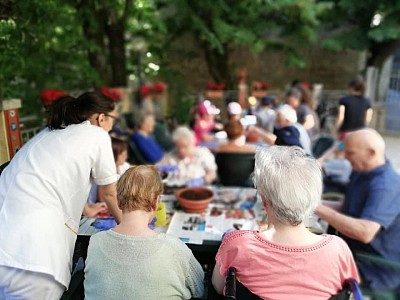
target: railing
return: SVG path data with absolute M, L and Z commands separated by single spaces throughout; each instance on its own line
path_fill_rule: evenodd
M 21 132 L 22 142 L 25 143 L 40 131 L 42 130 L 44 126 L 42 125 L 37 125 L 42 123 L 42 122 L 39 117 L 35 115 L 30 115 L 32 116 L 28 116 L 22 117 L 20 119 L 20 128 Z

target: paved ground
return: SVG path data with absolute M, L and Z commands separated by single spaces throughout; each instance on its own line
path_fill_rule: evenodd
M 391 162 L 396 170 L 400 173 L 400 136 L 384 136 L 384 138 L 386 145 L 386 154 L 388 158 Z

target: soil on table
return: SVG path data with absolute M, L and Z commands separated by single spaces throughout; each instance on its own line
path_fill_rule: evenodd
M 210 197 L 211 196 L 209 192 L 205 191 L 184 191 L 186 192 L 182 192 L 181 197 L 185 199 L 194 200 L 204 200 Z

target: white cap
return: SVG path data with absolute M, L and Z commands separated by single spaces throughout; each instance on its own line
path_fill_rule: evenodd
M 228 105 L 228 109 L 227 107 L 228 114 L 233 115 L 240 115 L 242 111 L 242 109 L 241 105 L 237 102 L 230 102 Z
M 297 114 L 295 110 L 289 105 L 288 104 L 284 104 L 280 106 L 279 106 L 277 110 L 277 114 L 278 112 L 283 118 L 287 120 L 291 123 L 293 124 L 297 122 Z

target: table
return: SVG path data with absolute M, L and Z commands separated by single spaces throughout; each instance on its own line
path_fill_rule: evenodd
M 214 264 L 214 259 L 220 245 L 224 228 L 231 228 L 230 223 L 228 222 L 217 234 L 206 233 L 205 235 L 211 238 L 203 238 L 204 232 L 202 231 L 197 232 L 193 230 L 192 234 L 198 234 L 199 238 L 189 239 L 181 238 L 185 240 L 187 245 L 192 251 L 196 258 L 202 265 L 209 264 Z M 208 211 L 225 208 L 233 210 L 235 209 L 239 209 L 241 203 L 251 197 L 256 197 L 256 191 L 254 188 L 228 187 L 206 186 L 214 191 L 214 200 L 210 206 Z M 74 257 L 74 261 L 80 257 L 86 258 L 87 254 L 87 249 L 91 235 L 92 235 L 100 231 L 94 227 L 96 218 L 81 217 L 79 228 L 78 236 L 75 248 Z M 166 203 L 167 213 L 173 214 L 179 207 L 174 195 L 163 195 L 160 200 Z M 167 232 L 169 224 L 165 227 L 156 227 L 154 231 L 161 232 Z
M 203 264 L 213 264 L 215 256 L 218 250 L 224 232 L 233 227 L 239 227 L 252 230 L 256 229 L 256 220 L 262 221 L 266 221 L 261 201 L 258 197 L 254 188 L 234 187 L 206 186 L 214 191 L 214 199 L 205 214 L 197 215 L 186 214 L 179 210 L 179 206 L 174 195 L 163 195 L 161 199 L 166 205 L 167 213 L 173 215 L 171 222 L 164 227 L 156 227 L 154 231 L 163 232 L 176 236 L 182 239 L 193 252 L 196 258 Z M 91 218 L 83 217 L 80 222 L 79 231 L 74 254 L 75 258 L 81 256 L 86 258 L 88 245 L 90 236 L 100 231 L 93 226 L 97 218 Z M 308 227 L 317 233 L 325 233 L 327 229 L 327 224 L 322 222 L 314 215 L 308 219 Z M 201 219 L 205 226 L 200 229 L 194 228 L 187 229 L 187 222 L 184 227 L 184 222 L 192 216 L 195 216 Z M 250 210 L 242 208 L 249 205 L 249 203 L 253 205 Z

